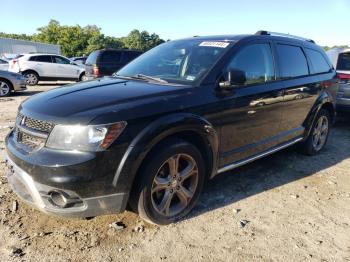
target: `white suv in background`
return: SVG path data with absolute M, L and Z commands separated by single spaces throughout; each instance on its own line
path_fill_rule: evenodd
M 17 57 L 9 62 L 9 71 L 23 74 L 26 78 L 27 84 L 30 85 L 36 85 L 40 80 L 47 81 L 51 80 L 55 81 L 60 80 L 69 80 L 80 81 L 84 79 L 85 75 L 85 68 L 76 64 L 68 59 L 62 56 L 53 54 L 39 54 L 26 54 L 17 56 Z

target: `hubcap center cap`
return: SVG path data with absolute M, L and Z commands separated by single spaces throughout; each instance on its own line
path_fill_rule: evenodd
M 173 181 L 172 179 L 171 186 L 171 187 L 176 188 L 178 186 L 178 182 L 175 178 Z

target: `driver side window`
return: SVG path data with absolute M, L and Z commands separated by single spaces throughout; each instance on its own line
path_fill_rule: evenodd
M 55 63 L 60 64 L 70 64 L 70 61 L 62 57 L 55 56 L 54 59 Z
M 242 71 L 246 77 L 245 85 L 256 84 L 267 82 L 275 80 L 275 74 L 274 65 L 273 61 L 271 48 L 269 44 L 253 44 L 244 48 L 236 54 L 233 58 L 229 63 L 227 69 L 230 70 Z

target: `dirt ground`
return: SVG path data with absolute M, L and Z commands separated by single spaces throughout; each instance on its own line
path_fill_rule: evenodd
M 209 182 L 207 187 L 194 211 L 184 221 L 168 226 L 160 227 L 144 224 L 135 214 L 128 212 L 117 215 L 102 216 L 88 220 L 68 220 L 45 215 L 31 208 L 18 200 L 6 182 L 4 161 L 0 162 L 0 261 L 350 261 L 350 114 L 339 119 L 331 134 L 327 148 L 320 156 L 308 157 L 300 154 L 291 148 L 220 176 Z M 0 147 L 2 155 L 4 147 L 3 139 L 13 125 L 19 104 L 25 99 L 38 92 L 50 89 L 55 85 L 41 85 L 11 97 L 0 99 Z M 123 222 L 126 228 L 118 230 L 109 226 L 114 222 Z

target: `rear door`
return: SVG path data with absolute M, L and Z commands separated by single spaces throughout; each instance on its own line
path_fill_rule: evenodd
M 77 79 L 79 76 L 80 68 L 76 65 L 71 64 L 71 62 L 69 59 L 59 56 L 53 56 L 53 60 L 55 64 L 56 68 L 57 76 L 58 78 Z
M 51 55 L 37 55 L 39 56 L 34 56 L 30 57 L 27 63 L 28 63 L 28 67 L 32 68 L 34 70 L 38 73 L 40 77 L 55 77 L 56 75 L 56 68 L 52 60 Z
M 317 75 L 312 74 L 306 55 L 303 48 L 293 42 L 277 42 L 275 46 L 276 47 L 277 59 L 280 71 L 279 72 L 279 80 L 282 80 L 285 90 L 283 102 L 283 118 L 281 127 L 285 134 L 285 140 L 291 139 L 304 134 L 304 123 L 308 115 L 315 103 L 322 88 Z

